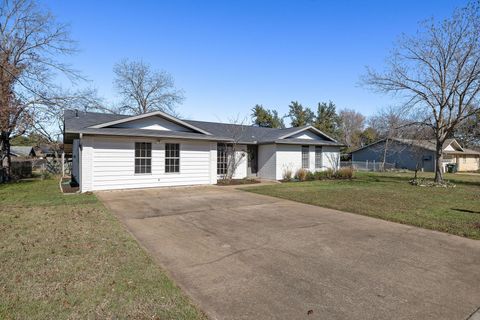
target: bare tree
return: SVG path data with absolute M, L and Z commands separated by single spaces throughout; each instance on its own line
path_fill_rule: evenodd
M 389 59 L 387 71 L 382 73 L 369 69 L 367 75 L 364 80 L 367 85 L 386 93 L 400 94 L 405 100 L 405 104 L 416 117 L 418 124 L 432 128 L 436 143 L 436 160 L 435 183 L 443 183 L 442 164 L 442 145 L 447 138 L 452 135 L 461 122 L 478 111 L 480 107 L 479 99 L 480 87 L 480 6 L 479 2 L 472 2 L 464 8 L 455 10 L 451 18 L 437 23 L 432 19 L 422 23 L 421 30 L 414 36 L 402 36 Z
M 175 89 L 173 76 L 164 71 L 156 71 L 148 64 L 142 61 L 130 61 L 125 59 L 115 65 L 113 70 L 116 76 L 114 83 L 123 100 L 123 106 L 118 109 L 122 112 L 138 115 L 154 111 L 163 111 L 171 114 L 175 114 L 175 107 L 184 100 L 184 95 L 182 90 Z
M 351 109 L 344 109 L 339 111 L 339 117 L 340 129 L 342 140 L 348 147 L 348 148 L 357 147 L 360 145 L 360 136 L 364 128 L 365 122 L 365 117 L 361 114 Z
M 79 112 L 92 110 L 106 112 L 112 112 L 105 106 L 102 101 L 97 95 L 96 91 L 91 89 L 84 89 L 72 92 L 65 90 L 52 94 L 50 99 L 45 102 L 46 107 L 35 110 L 34 117 L 35 121 L 33 121 L 30 130 L 41 136 L 52 152 L 54 156 L 48 159 L 47 167 L 49 172 L 54 173 L 60 173 L 61 164 L 60 159 L 60 154 L 64 151 L 62 138 L 64 131 L 64 120 L 63 122 L 64 111 L 68 109 L 77 109 Z
M 225 129 L 228 134 L 226 135 L 232 138 L 232 141 L 224 144 L 220 148 L 226 164 L 222 174 L 221 175 L 221 179 L 230 182 L 233 178 L 237 170 L 242 162 L 246 161 L 246 156 L 247 152 L 240 143 L 246 138 L 246 128 L 247 128 L 245 124 L 246 120 L 241 120 L 237 117 L 238 118 L 230 120 L 230 124 Z
M 56 103 L 61 97 L 57 96 L 58 88 L 53 81 L 59 74 L 73 81 L 81 79 L 79 73 L 60 61 L 60 56 L 67 56 L 75 52 L 75 44 L 70 38 L 67 25 L 58 23 L 50 12 L 38 7 L 34 0 L 0 0 L 0 129 L 1 133 L 0 146 L 0 162 L 9 177 L 10 173 L 11 162 L 10 155 L 10 139 L 25 133 L 36 123 L 38 114 L 56 107 Z
M 463 120 L 460 124 L 455 131 L 454 136 L 460 143 L 462 146 L 470 148 L 480 148 L 480 111 L 475 114 Z
M 416 184 L 418 177 L 418 172 L 423 169 L 426 161 L 431 161 L 427 158 L 430 158 L 431 152 L 426 148 L 431 142 L 431 132 L 428 130 L 422 130 L 423 128 L 416 128 L 419 130 L 409 130 L 408 134 L 410 139 L 404 139 L 408 152 L 409 156 L 415 163 L 413 183 Z M 411 129 L 411 127 L 406 127 L 407 129 Z
M 369 123 L 370 127 L 374 128 L 378 134 L 380 138 L 385 139 L 384 145 L 378 150 L 382 152 L 382 157 L 383 167 L 385 167 L 387 156 L 389 152 L 389 147 L 390 143 L 393 138 L 403 138 L 403 132 L 408 122 L 403 116 L 402 109 L 390 106 L 382 109 L 375 115 L 369 119 Z

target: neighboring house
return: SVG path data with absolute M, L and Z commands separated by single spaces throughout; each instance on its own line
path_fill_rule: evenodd
M 34 147 L 30 146 L 10 146 L 10 155 L 17 158 L 31 158 L 36 157 L 36 153 Z
M 240 162 L 233 178 L 255 177 L 274 180 L 281 180 L 286 170 L 294 171 L 303 168 L 313 171 L 329 168 L 338 168 L 340 143 L 311 126 L 282 129 L 198 121 L 182 120 L 161 112 L 154 112 L 137 116 L 131 116 L 82 112 L 67 110 L 64 116 L 64 147 L 72 150 L 72 176 L 79 183 L 81 192 L 98 190 L 208 184 L 216 184 L 218 179 L 226 173 L 227 155 L 224 147 L 235 143 Z
M 429 140 L 416 140 L 393 138 L 388 140 L 388 144 L 386 139 L 381 140 L 351 152 L 352 161 L 356 161 L 383 162 L 384 154 L 386 155 L 385 162 L 395 164 L 395 168 L 414 170 L 418 166 L 419 170 L 434 172 L 436 163 L 435 148 L 435 141 Z M 450 163 L 456 163 L 458 171 L 474 171 L 480 169 L 480 152 L 464 148 L 454 139 L 447 139 L 443 146 L 443 171 L 446 172 L 446 165 Z M 387 146 L 385 154 L 385 145 Z
M 47 145 L 41 145 L 37 147 L 36 146 L 37 154 L 38 156 L 44 159 L 56 157 L 54 150 L 51 146 Z

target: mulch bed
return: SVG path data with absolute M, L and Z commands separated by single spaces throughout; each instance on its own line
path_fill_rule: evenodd
M 234 179 L 230 180 L 219 180 L 217 181 L 217 185 L 221 186 L 238 185 L 256 184 L 261 182 L 259 180 L 251 179 Z

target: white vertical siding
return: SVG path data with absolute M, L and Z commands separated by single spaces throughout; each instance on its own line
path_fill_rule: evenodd
M 235 152 L 235 156 L 238 162 L 238 165 L 236 170 L 234 173 L 233 178 L 236 179 L 242 179 L 247 177 L 247 167 L 248 163 L 247 154 L 247 146 L 245 145 L 236 145 L 237 151 Z
M 278 144 L 276 148 L 276 179 L 280 181 L 286 168 L 291 169 L 294 175 L 302 166 L 302 160 L 301 145 L 286 145 Z M 330 168 L 339 168 L 339 160 L 340 156 L 339 147 L 331 147 L 323 146 L 322 151 L 322 160 L 323 170 Z M 315 146 L 309 146 L 309 170 L 313 172 L 318 170 L 315 166 Z
M 259 145 L 258 150 L 258 177 L 268 179 L 276 180 L 276 144 L 269 144 L 267 145 Z
M 315 146 L 311 145 L 310 147 L 309 145 L 309 166 L 308 170 L 314 172 L 316 168 L 315 167 Z
M 302 167 L 301 149 L 301 145 L 289 145 L 277 144 L 276 165 L 276 179 L 279 180 L 283 179 L 283 174 L 285 170 L 290 169 L 294 175 L 296 171 Z
M 324 146 L 322 149 L 322 164 L 325 169 L 338 169 L 340 165 L 340 148 L 338 147 L 332 147 Z
M 218 179 L 217 174 L 217 143 L 215 142 L 211 142 L 210 145 L 210 149 L 209 153 L 210 157 L 210 184 L 216 184 Z
M 153 187 L 208 184 L 215 180 L 212 176 L 212 152 L 216 163 L 216 144 L 214 153 L 211 149 L 213 145 L 209 142 L 200 142 L 183 140 L 167 141 L 163 140 L 159 141 L 142 138 L 135 139 L 95 137 L 91 138 L 91 143 L 89 147 L 91 160 L 83 161 L 82 172 L 84 177 L 91 176 L 90 184 L 83 183 L 82 191 Z M 134 142 L 152 142 L 152 174 L 134 174 Z M 180 173 L 165 173 L 165 142 L 180 143 Z M 84 145 L 84 155 L 82 160 L 86 160 L 87 154 L 85 154 L 86 145 Z M 88 175 L 88 165 L 91 169 Z
M 94 190 L 92 188 L 93 161 L 93 137 L 85 136 L 80 140 L 81 150 L 80 152 L 81 156 L 80 162 L 81 166 L 81 177 L 80 181 L 81 185 L 81 190 L 82 192 Z

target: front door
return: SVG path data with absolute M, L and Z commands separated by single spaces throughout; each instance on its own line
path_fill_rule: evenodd
M 258 168 L 258 146 L 256 145 L 248 145 L 247 148 L 247 155 L 248 159 L 247 164 L 247 176 L 256 176 Z

